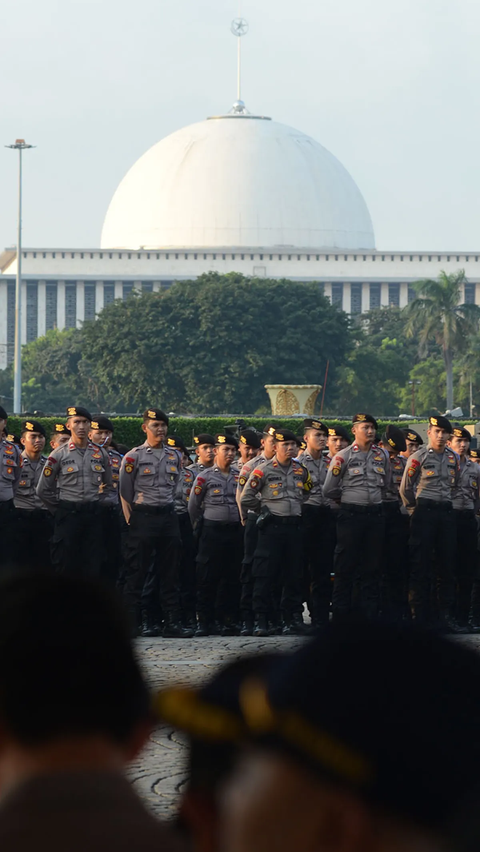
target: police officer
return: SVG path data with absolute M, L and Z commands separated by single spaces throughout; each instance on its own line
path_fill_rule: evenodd
M 274 458 L 254 467 L 244 487 L 240 500 L 242 514 L 251 509 L 255 511 L 258 505 L 258 495 L 260 495 L 261 513 L 257 522 L 259 531 L 252 571 L 254 583 L 253 594 L 254 636 L 268 636 L 268 614 L 272 607 L 272 598 L 276 584 L 282 587 L 280 606 L 283 619 L 283 635 L 301 635 L 305 633 L 305 626 L 303 622 L 303 568 L 301 526 L 302 505 L 312 486 L 311 478 L 307 469 L 295 459 L 297 447 L 295 434 L 288 430 L 276 430 L 274 436 L 276 453 Z
M 52 449 L 55 449 L 64 444 L 69 442 L 71 433 L 63 423 L 55 423 L 53 428 L 53 432 L 51 433 L 49 442 Z
M 297 460 L 301 459 L 307 448 L 306 442 L 303 435 L 296 435 L 297 451 L 296 458 Z
M 238 617 L 240 569 L 242 554 L 242 530 L 236 498 L 238 472 L 232 469 L 238 447 L 237 439 L 230 435 L 220 432 L 215 439 L 215 465 L 210 469 L 205 469 L 196 477 L 188 506 L 191 522 L 195 523 L 203 510 L 203 523 L 196 560 L 197 566 L 197 637 L 211 634 L 215 619 L 219 622 L 221 636 L 238 635 Z
M 453 509 L 456 525 L 456 556 L 455 573 L 457 593 L 455 612 L 455 621 L 458 626 L 459 632 L 469 632 L 468 623 L 471 612 L 472 589 L 476 573 L 477 553 L 477 529 L 476 514 L 480 506 L 480 471 L 478 465 L 469 458 L 469 451 L 471 435 L 467 429 L 460 427 L 454 427 L 449 445 L 459 457 L 460 469 L 460 482 L 458 488 L 453 497 Z
M 331 510 L 323 493 L 323 485 L 325 481 L 328 467 L 322 453 L 329 429 L 320 421 L 314 418 L 304 419 L 304 438 L 306 449 L 301 458 L 311 477 L 312 485 L 307 501 L 302 508 L 302 535 L 305 566 L 308 579 L 308 602 L 313 628 L 320 628 L 328 622 L 331 592 L 331 574 L 333 566 L 331 561 L 332 549 L 332 535 Z
M 261 439 L 259 433 L 251 429 L 245 429 L 240 432 L 239 441 L 239 453 L 238 466 L 241 471 L 243 466 L 253 459 L 257 457 L 261 449 Z
M 22 462 L 21 454 L 18 447 L 3 437 L 4 432 L 7 426 L 7 413 L 4 408 L 0 405 L 0 452 L 0 536 L 1 540 L 0 553 L 0 569 L 7 567 L 11 564 L 15 557 L 12 530 L 14 519 L 14 498 L 20 481 Z
M 186 445 L 181 437 L 174 435 L 167 437 L 167 446 L 178 450 L 182 454 L 181 463 L 181 469 L 174 500 L 175 511 L 178 517 L 180 531 L 181 545 L 178 557 L 179 563 L 179 576 L 182 612 L 182 622 L 185 627 L 191 630 L 196 630 L 196 587 L 195 550 L 192 526 L 188 512 L 188 506 L 195 477 L 191 468 L 186 466 L 188 455 Z
M 422 446 L 423 446 L 424 442 L 422 438 L 416 431 L 411 428 L 406 428 L 402 430 L 405 436 L 406 442 L 406 448 L 404 452 L 402 452 L 402 456 L 408 459 L 412 455 Z
M 23 463 L 21 475 L 14 501 L 16 509 L 15 530 L 17 560 L 30 569 L 46 569 L 50 567 L 50 540 L 53 533 L 53 518 L 36 493 L 36 487 L 42 474 L 46 459 L 42 454 L 46 440 L 46 433 L 42 424 L 35 420 L 25 420 L 21 427 L 21 438 L 23 446 L 22 457 Z
M 400 498 L 400 487 L 407 460 L 400 454 L 406 451 L 406 439 L 404 431 L 393 425 L 388 425 L 382 438 L 381 445 L 389 454 L 392 476 L 390 486 L 384 491 L 385 532 L 381 586 L 381 603 L 382 615 L 393 621 L 402 621 L 407 615 L 408 581 L 408 550 L 409 518 Z
M 158 586 L 158 597 L 165 621 L 163 637 L 187 638 L 192 636 L 192 631 L 184 629 L 181 623 L 181 607 L 177 559 L 180 542 L 178 518 L 174 510 L 174 500 L 181 469 L 181 453 L 166 445 L 169 417 L 159 409 L 151 407 L 144 412 L 142 428 L 147 440 L 141 445 L 129 451 L 123 459 L 120 475 L 120 496 L 126 521 L 129 526 L 126 545 L 124 597 L 131 617 L 132 631 L 136 636 L 140 628 L 140 612 L 142 592 L 152 560 L 154 573 Z
M 66 572 L 81 573 L 99 577 L 103 558 L 103 541 L 101 508 L 103 501 L 110 496 L 112 488 L 111 466 L 107 452 L 89 441 L 88 434 L 92 417 L 84 407 L 72 406 L 67 409 L 67 426 L 72 434 L 69 441 L 51 452 L 43 468 L 43 472 L 37 484 L 37 494 L 41 500 L 55 515 L 52 550 L 56 569 Z
M 339 500 L 341 504 L 337 520 L 337 544 L 335 554 L 335 575 L 332 606 L 334 618 L 342 618 L 356 608 L 369 618 L 375 618 L 378 612 L 379 590 L 385 523 L 382 506 L 385 489 L 390 486 L 391 475 L 390 464 L 387 453 L 374 443 L 377 424 L 373 416 L 366 413 L 358 413 L 352 418 L 354 443 L 336 454 L 330 463 L 324 486 L 324 495 L 331 499 Z
M 108 581 L 115 584 L 118 578 L 120 571 L 122 555 L 121 511 L 119 495 L 119 480 L 122 456 L 112 445 L 114 426 L 110 419 L 102 415 L 96 415 L 90 425 L 89 440 L 96 445 L 104 448 L 107 452 L 110 461 L 112 476 L 112 490 L 102 505 L 102 521 L 104 541 L 104 557 L 101 574 Z
M 458 457 L 447 444 L 452 432 L 451 424 L 445 416 L 429 417 L 428 445 L 424 445 L 408 459 L 400 488 L 400 496 L 411 517 L 409 549 L 410 553 L 410 570 L 409 599 L 412 618 L 418 622 L 429 623 L 439 618 L 440 628 L 457 632 L 457 627 L 453 619 L 455 595 L 456 528 L 452 502 L 460 481 L 460 467 Z
M 327 447 L 327 452 L 326 459 L 327 465 L 329 465 L 333 457 L 341 450 L 348 446 L 351 442 L 350 436 L 345 428 L 341 426 L 328 427 L 328 433 L 326 445 Z
M 215 454 L 214 450 L 215 446 L 215 437 L 208 433 L 201 433 L 201 434 L 194 436 L 195 454 L 196 452 L 197 461 L 190 465 L 190 468 L 196 477 L 203 470 L 213 467 L 214 463 Z
M 241 467 L 237 488 L 236 498 L 240 513 L 241 521 L 244 527 L 244 542 L 242 566 L 240 578 L 241 586 L 240 604 L 241 620 L 241 635 L 246 636 L 252 635 L 254 627 L 252 602 L 253 588 L 252 566 L 258 538 L 258 532 L 257 521 L 261 508 L 260 500 L 258 500 L 255 509 L 241 510 L 241 496 L 248 478 L 254 467 L 259 467 L 266 461 L 273 458 L 275 454 L 275 441 L 274 437 L 277 426 L 268 422 L 264 427 L 263 435 L 260 440 L 261 450 L 260 454 L 252 458 Z M 271 623 L 270 632 L 277 632 L 277 627 Z

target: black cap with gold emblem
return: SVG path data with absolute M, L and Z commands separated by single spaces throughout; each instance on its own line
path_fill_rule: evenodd
M 166 442 L 167 446 L 181 451 L 182 452 L 186 452 L 186 447 L 185 443 L 181 437 L 176 435 L 169 435 Z
M 114 432 L 114 426 L 111 420 L 105 416 L 101 415 L 97 415 L 91 422 L 91 429 L 94 431 L 107 431 Z
M 328 427 L 323 423 L 319 420 L 314 418 L 306 418 L 303 422 L 303 426 L 304 430 L 311 429 L 322 432 L 327 436 L 328 434 Z
M 274 437 L 275 432 L 278 427 L 278 426 L 272 423 L 268 423 L 264 426 L 263 430 L 263 434 L 265 435 L 269 435 L 270 437 Z
M 406 449 L 406 440 L 404 432 L 401 429 L 394 425 L 391 424 L 386 427 L 385 435 L 381 442 L 393 450 L 399 452 L 404 452 Z
M 143 416 L 143 421 L 144 423 L 150 420 L 159 421 L 164 422 L 168 427 L 169 421 L 169 417 L 161 410 L 153 407 L 149 407 L 144 411 Z
M 196 447 L 206 444 L 213 446 L 216 444 L 215 438 L 212 434 L 208 433 L 202 433 L 195 435 L 193 440 Z
M 258 450 L 261 446 L 261 439 L 259 433 L 252 429 L 245 429 L 240 432 L 240 444 L 251 447 Z
M 86 408 L 79 406 L 69 406 L 66 411 L 67 418 L 74 417 L 81 417 L 85 418 L 90 421 L 92 419 L 90 414 Z
M 373 416 L 369 414 L 365 413 L 358 413 L 353 416 L 352 420 L 352 424 L 359 423 L 368 423 L 372 424 L 375 428 L 376 431 L 378 427 L 377 422 Z
M 297 437 L 291 430 L 286 430 L 276 429 L 274 437 L 276 441 L 281 443 L 295 441 L 293 442 L 297 442 Z
M 22 422 L 21 427 L 21 431 L 22 435 L 27 432 L 33 433 L 37 433 L 46 438 L 46 433 L 45 429 L 41 423 L 36 420 L 31 420 L 29 419 Z
M 238 449 L 238 443 L 237 439 L 233 436 L 228 434 L 222 433 L 217 433 L 215 437 L 215 442 L 216 446 L 221 445 L 227 445 L 232 446 Z
M 450 421 L 446 417 L 442 416 L 433 416 L 429 418 L 429 422 L 430 426 L 438 427 L 450 434 L 452 433 L 452 427 Z
M 421 436 L 413 429 L 409 427 L 402 430 L 405 436 L 406 440 L 413 443 L 417 443 L 420 447 L 424 442 Z
M 340 426 L 328 427 L 328 437 L 336 437 L 341 438 L 345 440 L 349 443 L 351 442 L 351 437 L 348 432 L 344 427 L 339 425 Z
M 2 419 L 7 420 L 8 416 L 6 411 L 4 407 L 2 406 L 0 406 L 0 419 Z
M 452 433 L 452 438 L 458 438 L 468 440 L 470 443 L 472 436 L 468 429 L 457 425 L 453 427 Z

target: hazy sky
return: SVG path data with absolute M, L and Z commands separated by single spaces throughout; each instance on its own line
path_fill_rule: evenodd
M 337 156 L 357 181 L 374 221 L 377 249 L 480 250 L 480 52 L 480 2 L 471 0 L 242 0 L 242 12 L 251 28 L 244 40 L 243 96 L 248 108 L 308 133 Z M 116 187 L 133 162 L 153 144 L 178 128 L 229 109 L 236 92 L 236 43 L 229 26 L 238 11 L 238 0 L 22 0 L 16 2 L 1 3 L 0 92 L 0 144 L 22 137 L 39 147 L 25 154 L 24 185 L 24 245 L 43 247 L 98 247 L 104 215 Z M 17 154 L 0 146 L 0 248 L 15 243 Z

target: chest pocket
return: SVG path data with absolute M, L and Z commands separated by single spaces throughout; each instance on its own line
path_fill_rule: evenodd
M 211 485 L 208 491 L 208 500 L 211 504 L 218 505 L 224 503 L 224 494 L 223 490 L 220 486 L 216 485 Z
M 272 481 L 268 481 L 267 485 L 266 494 L 266 499 L 280 499 L 283 495 L 283 481 L 274 480 Z
M 2 478 L 10 481 L 14 480 L 15 476 L 15 471 L 17 467 L 17 462 L 12 458 L 8 456 L 3 456 L 3 463 L 1 469 L 1 474 Z
M 353 464 L 347 468 L 347 476 L 354 482 L 358 482 L 360 477 L 364 476 L 365 469 L 363 464 L 353 465 Z
M 101 460 L 91 459 L 91 469 L 93 477 L 93 481 L 97 483 L 102 481 L 103 475 L 105 468 Z
M 144 463 L 139 466 L 138 474 L 141 486 L 143 487 L 153 485 L 155 473 L 155 469 L 152 464 Z
M 71 461 L 62 465 L 61 471 L 61 475 L 66 485 L 75 485 L 78 480 L 78 474 L 79 470 L 78 465 L 75 461 Z

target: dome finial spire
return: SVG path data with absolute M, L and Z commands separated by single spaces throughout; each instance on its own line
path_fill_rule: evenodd
M 249 27 L 248 22 L 241 15 L 241 0 L 239 0 L 239 10 L 238 17 L 233 20 L 231 26 L 231 31 L 237 39 L 237 103 L 242 103 L 241 94 L 241 37 L 247 34 Z

